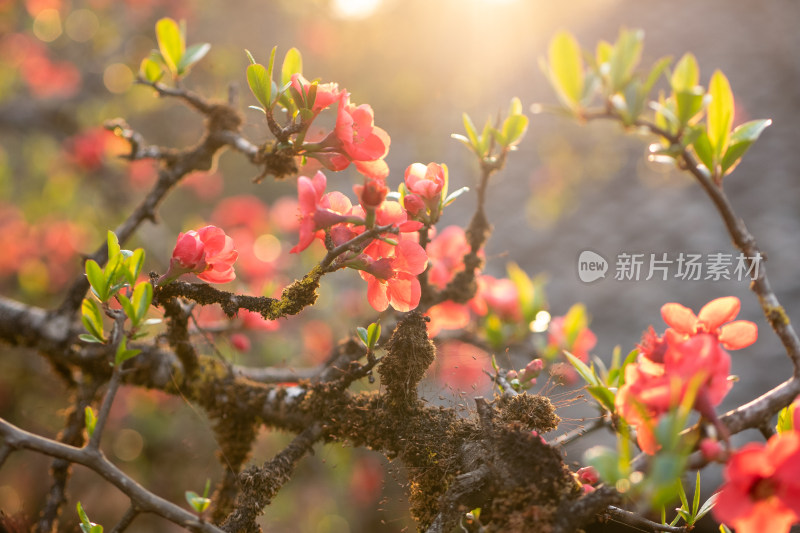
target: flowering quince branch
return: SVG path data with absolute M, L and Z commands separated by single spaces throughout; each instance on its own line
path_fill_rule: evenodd
M 252 59 L 246 77 L 274 138 L 257 147 L 239 134 L 242 119 L 230 105 L 212 103 L 177 84 L 192 64 L 181 60 L 187 52 L 177 23 L 165 18 L 156 26 L 161 59 L 144 61 L 142 82 L 164 97 L 177 98 L 206 117 L 204 134 L 196 146 L 177 151 L 150 146 L 122 120 L 108 125 L 131 145 L 130 159 L 155 158 L 162 163 L 157 183 L 113 237 L 124 243 L 145 219 L 155 220 L 156 208 L 175 185 L 192 170 L 209 170 L 221 149 L 232 147 L 276 178 L 292 175 L 311 157 L 332 172 L 353 165 L 365 178 L 355 189 L 358 206 L 339 191 L 326 192 L 325 174 L 298 177 L 299 253 L 320 238 L 327 255 L 304 276 L 284 289 L 281 298 L 252 297 L 176 280 L 188 272 L 209 283 L 232 282 L 237 254 L 232 237 L 213 225 L 179 234 L 167 273 L 136 286 L 152 292 L 152 304 L 163 308 L 166 328 L 160 337 L 134 343 L 142 316 L 134 320 L 134 273 L 121 290 L 114 282 L 121 253 L 111 239 L 94 253 L 56 314 L 0 297 L 0 339 L 40 351 L 78 392 L 60 443 L 32 435 L 0 419 L 0 465 L 13 450 L 28 449 L 58 458 L 44 529 L 52 529 L 61 507 L 71 463 L 84 464 L 121 489 L 132 504 L 117 526 L 124 529 L 140 512 L 155 513 L 192 531 L 260 531 L 256 520 L 314 443 L 324 440 L 371 448 L 408 467 L 410 511 L 420 530 L 449 532 L 463 519 L 463 509 L 481 508 L 479 528 L 513 531 L 529 530 L 574 531 L 604 513 L 618 521 L 662 531 L 685 531 L 691 528 L 660 525 L 619 509 L 623 484 L 594 485 L 598 477 L 569 471 L 555 447 L 609 423 L 625 433 L 614 468 L 634 467 L 625 421 L 637 430 L 637 440 L 645 450 L 679 457 L 666 466 L 693 464 L 692 445 L 678 435 L 692 409 L 701 413 L 701 425 L 722 438 L 745 427 L 763 427 L 765 418 L 795 397 L 800 379 L 795 378 L 734 412 L 718 417 L 714 410 L 728 390 L 729 349 L 741 348 L 755 340 L 755 328 L 734 320 L 740 302 L 730 298 L 712 301 L 697 314 L 677 304 L 666 304 L 661 312 L 669 327 L 661 338 L 651 331 L 617 373 L 613 387 L 585 364 L 596 339 L 586 327 L 584 313 L 555 319 L 549 325 L 552 349 L 568 348 L 592 384 L 588 391 L 605 399 L 604 408 L 613 413 L 548 443 L 541 436 L 560 422 L 548 397 L 521 392 L 520 381 L 531 385 L 545 364 L 538 357 L 514 374 L 496 371 L 493 379 L 504 391 L 492 401 L 476 398 L 476 412 L 465 418 L 452 408 L 433 408 L 420 398 L 416 387 L 438 355 L 422 313 L 439 304 L 453 304 L 463 317 L 468 302 L 485 315 L 491 306 L 496 321 L 523 323 L 527 335 L 535 317 L 520 310 L 522 298 L 531 298 L 536 285 L 517 271 L 515 282 L 478 275 L 491 227 L 484 213 L 488 184 L 525 132 L 528 122 L 515 98 L 505 120 L 489 121 L 480 135 L 465 116 L 466 137 L 458 138 L 478 157 L 480 172 L 476 209 L 467 229 L 432 235 L 442 210 L 462 190 L 449 195 L 446 165 L 413 163 L 406 170 L 398 201 L 387 201 L 389 135 L 375 124 L 372 107 L 352 103 L 348 91 L 302 77 L 299 51 L 288 51 L 277 83 L 273 82 L 274 49 L 267 68 Z M 153 495 L 111 464 L 98 448 L 114 398 L 122 384 L 161 389 L 201 407 L 213 422 L 223 470 L 207 521 Z M 355 269 L 367 283 L 367 300 L 378 313 L 393 306 L 385 339 L 376 327 L 361 345 L 353 337 L 333 348 L 326 364 L 310 369 L 241 368 L 195 349 L 189 325 L 194 307 L 218 304 L 229 318 L 244 308 L 271 320 L 295 314 L 315 303 L 321 276 L 343 268 Z M 792 497 L 799 438 L 793 427 L 770 438 L 768 444 L 731 452 L 720 517 L 745 530 L 772 513 L 779 528 L 800 518 Z M 557 37 L 549 55 L 564 63 L 548 72 L 564 105 L 581 119 L 612 118 L 640 127 L 644 96 L 624 107 L 618 102 L 648 85 L 626 87 L 637 36 L 625 34 L 611 52 L 618 69 L 597 69 L 607 87 L 607 108 L 595 116 L 582 103 L 584 72 L 569 72 L 583 61 L 567 38 Z M 692 144 L 656 119 L 649 129 L 669 141 L 664 150 L 694 173 L 715 200 L 737 244 L 744 252 L 757 252 L 754 241 L 734 215 L 722 191 L 722 177 L 734 164 L 722 154 L 726 132 L 711 127 L 701 142 Z M 798 368 L 798 341 L 761 270 L 754 286 L 767 316 Z M 244 467 L 261 426 L 298 435 L 291 444 L 261 466 Z M 335 126 L 317 137 L 309 127 L 325 109 L 335 110 Z M 349 390 L 354 381 L 372 377 L 373 369 L 381 375 L 381 389 L 368 392 Z M 718 76 L 713 89 L 717 97 L 709 113 L 723 115 L 724 92 Z M 108 384 L 97 418 L 91 408 L 103 383 Z M 741 153 L 754 138 L 731 133 Z M 118 289 L 125 314 L 108 305 Z M 109 335 L 103 331 L 103 311 L 115 322 Z M 159 82 L 165 66 L 176 87 Z M 637 472 L 627 469 L 618 477 L 627 481 Z M 86 335 L 76 320 L 79 308 Z M 134 324 L 125 332 L 126 316 Z M 123 364 L 121 356 L 137 358 Z

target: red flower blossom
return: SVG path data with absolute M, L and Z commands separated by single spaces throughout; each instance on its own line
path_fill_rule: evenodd
M 639 446 L 645 453 L 652 454 L 660 448 L 653 432 L 660 416 L 679 405 L 690 387 L 697 387 L 694 408 L 711 421 L 717 421 L 713 407 L 719 404 L 732 386 L 728 378 L 730 367 L 730 355 L 720 347 L 715 337 L 709 334 L 698 334 L 683 342 L 669 342 L 662 363 L 640 355 L 639 362 L 627 366 L 625 370 L 625 383 L 617 394 L 615 404 L 620 415 L 631 425 L 636 427 Z
M 421 296 L 421 289 L 417 276 L 425 270 L 428 260 L 425 251 L 418 243 L 408 239 L 402 239 L 396 246 L 392 247 L 391 255 L 387 254 L 379 258 L 366 256 L 368 263 L 359 274 L 368 284 L 368 301 L 376 311 L 383 311 L 390 305 L 395 309 L 402 312 L 407 312 L 417 307 Z
M 441 165 L 434 163 L 429 163 L 427 166 L 420 163 L 415 163 L 406 168 L 404 177 L 405 185 L 409 193 L 410 197 L 416 196 L 423 200 L 425 205 L 431 213 L 438 213 L 441 199 L 441 195 L 445 184 L 445 170 Z
M 336 124 L 334 130 L 322 144 L 327 145 L 340 149 L 349 160 L 353 161 L 359 171 L 366 176 L 383 179 L 388 175 L 389 171 L 384 159 L 388 152 L 390 144 L 390 138 L 384 130 L 374 125 L 374 115 L 371 107 L 366 104 L 356 106 L 350 103 L 349 93 L 343 91 L 340 96 Z M 337 166 L 341 166 L 341 160 L 333 160 L 329 162 Z M 323 164 L 327 162 L 315 155 Z
M 713 513 L 716 519 L 735 528 L 737 533 L 757 533 L 762 532 L 779 533 L 788 532 L 792 524 L 800 521 L 800 433 L 791 431 L 773 435 L 766 444 L 752 443 L 733 453 L 725 469 L 724 476 L 726 481 L 718 494 Z
M 488 275 L 478 277 L 478 287 L 476 295 L 471 303 L 476 313 L 484 315 L 490 310 L 497 314 L 502 320 L 510 322 L 519 322 L 522 317 L 516 285 L 511 280 L 504 278 L 498 278 Z
M 674 333 L 684 338 L 701 333 L 713 334 L 726 349 L 741 349 L 754 343 L 757 338 L 757 326 L 752 321 L 732 321 L 737 315 L 740 309 L 740 300 L 732 296 L 716 299 L 703 306 L 698 315 L 694 314 L 692 310 L 676 303 L 666 303 L 661 310 L 663 319 L 672 329 Z
M 196 231 L 193 230 L 179 234 L 176 245 L 173 251 L 169 269 L 160 282 L 170 281 L 185 273 L 194 272 L 198 278 L 211 283 L 227 283 L 236 278 L 233 265 L 239 254 L 234 248 L 233 240 L 225 234 L 223 230 L 214 226 L 207 226 Z
M 464 269 L 463 257 L 471 250 L 466 238 L 465 232 L 461 227 L 452 225 L 447 227 L 432 240 L 426 249 L 431 263 L 428 274 L 430 283 L 440 289 L 445 287 L 452 279 L 456 273 Z
M 345 221 L 347 217 L 330 209 L 330 201 L 324 194 L 326 186 L 326 178 L 322 172 L 317 172 L 313 179 L 302 176 L 298 178 L 298 206 L 300 223 L 299 228 L 300 236 L 299 243 L 289 251 L 293 253 L 298 253 L 308 247 L 314 239 L 317 231 Z

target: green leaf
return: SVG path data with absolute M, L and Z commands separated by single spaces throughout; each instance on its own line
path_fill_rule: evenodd
M 727 150 L 734 113 L 734 99 L 729 82 L 723 73 L 717 69 L 712 76 L 709 87 L 709 94 L 711 98 L 707 112 L 707 131 L 709 140 L 715 156 L 715 161 L 721 160 L 721 156 Z
M 127 349 L 126 344 L 126 339 L 127 338 L 123 337 L 118 346 L 115 356 L 115 367 L 134 357 L 142 351 L 139 349 Z
M 527 273 L 514 262 L 509 262 L 506 266 L 507 275 L 514 285 L 517 291 L 519 304 L 524 319 L 527 324 L 535 320 L 536 314 L 539 310 L 536 305 L 536 295 L 537 289 Z
M 714 507 L 716 500 L 717 494 L 715 493 L 705 501 L 698 511 L 695 516 L 695 521 L 698 521 L 704 517 Z
M 586 382 L 589 386 L 596 387 L 601 385 L 594 375 L 590 368 L 578 358 L 569 352 L 565 350 L 564 353 L 568 361 L 575 369 L 578 373 Z
M 79 339 L 90 343 L 103 343 L 104 341 L 90 334 L 79 334 Z
M 286 54 L 282 63 L 281 76 L 281 84 L 284 85 L 291 82 L 291 78 L 293 74 L 302 74 L 302 57 L 300 51 L 296 48 L 292 47 Z
M 596 386 L 587 386 L 587 391 L 605 408 L 611 413 L 615 413 L 615 395 L 604 385 L 600 384 Z
M 249 50 L 245 49 L 245 52 L 251 64 L 255 64 L 257 63 L 252 54 Z
M 142 60 L 140 64 L 139 75 L 148 82 L 154 83 L 160 80 L 163 76 L 164 72 L 160 64 L 152 59 L 148 57 Z
M 108 257 L 109 261 L 115 258 L 120 252 L 120 246 L 119 241 L 117 237 L 113 231 L 107 230 L 107 241 Z
M 377 343 L 380 338 L 381 332 L 381 327 L 379 322 L 374 322 L 376 323 L 371 323 L 367 330 L 367 346 L 369 349 L 373 349 Z
M 596 58 L 597 66 L 601 71 L 608 68 L 602 66 L 609 63 L 614 50 L 614 47 L 609 42 L 604 40 L 600 40 L 596 47 Z
M 209 506 L 212 501 L 208 498 L 203 497 L 192 491 L 186 491 L 185 496 L 186 500 L 194 510 L 198 513 L 203 513 Z
M 719 529 L 720 533 L 732 533 L 732 532 L 726 525 L 722 524 L 719 527 Z
M 640 61 L 643 44 L 644 32 L 640 30 L 630 30 L 622 29 L 620 33 L 609 62 L 610 66 L 609 74 L 611 94 L 622 90 L 629 82 L 633 74 L 634 70 Z
M 100 300 L 104 302 L 108 299 L 107 288 L 104 272 L 96 261 L 90 259 L 86 261 L 85 268 L 86 274 L 92 288 Z
M 135 326 L 138 326 L 144 319 L 151 304 L 153 296 L 153 288 L 151 282 L 143 281 L 136 285 L 133 292 L 132 301 L 132 306 L 135 311 L 135 316 L 131 318 Z
M 132 303 L 130 299 L 124 294 L 119 293 L 115 296 L 121 305 L 126 316 L 133 322 L 135 327 L 136 317 L 136 312 Z
M 517 97 L 513 97 L 511 100 L 508 114 L 509 116 L 520 115 L 522 114 L 522 110 L 523 108 L 520 99 Z
M 700 473 L 701 472 L 697 471 L 696 476 L 695 486 L 693 499 L 692 514 L 693 519 L 695 519 L 697 515 L 699 509 L 700 493 Z
M 688 124 L 692 123 L 694 118 L 702 111 L 704 103 L 704 95 L 702 87 L 697 86 L 693 89 L 678 91 L 674 93 L 676 112 L 676 118 L 678 121 L 678 128 L 681 129 Z
M 357 334 L 359 338 L 366 347 L 369 347 L 368 337 L 369 339 L 369 337 L 367 329 L 362 327 L 357 327 Z
M 561 31 L 554 36 L 549 45 L 548 54 L 550 80 L 559 97 L 566 106 L 572 109 L 577 109 L 584 89 L 585 76 L 582 55 L 578 42 L 573 35 L 565 31 Z
M 91 439 L 94 432 L 97 422 L 97 418 L 93 410 L 90 406 L 86 406 L 84 410 L 85 416 L 85 426 L 88 434 Z
M 469 140 L 469 144 L 473 149 L 476 153 L 478 150 L 478 141 L 477 132 L 474 124 L 471 119 L 467 113 L 463 113 L 462 118 L 466 133 Z
M 788 406 L 780 410 L 778 416 L 776 428 L 777 432 L 781 433 L 794 430 L 794 425 L 793 421 L 794 413 L 797 404 L 793 403 Z
M 518 114 L 507 117 L 505 120 L 502 127 L 502 133 L 505 139 L 504 146 L 509 147 L 518 144 L 521 140 L 527 129 L 529 121 L 528 117 L 522 114 Z
M 685 490 L 680 480 L 678 480 L 678 494 L 682 505 L 682 509 L 687 510 L 689 509 L 688 501 Z
M 88 298 L 84 298 L 82 303 L 81 312 L 81 319 L 84 326 L 91 335 L 105 342 L 105 338 L 103 334 L 103 322 L 101 309 L 95 300 Z
M 723 175 L 727 174 L 733 171 L 738 164 L 744 154 L 760 135 L 772 122 L 770 119 L 762 119 L 747 122 L 738 126 L 733 132 L 730 137 L 729 145 L 722 159 L 721 164 Z
M 188 72 L 192 67 L 192 66 L 198 62 L 207 54 L 211 47 L 210 43 L 198 43 L 187 48 L 178 65 L 178 74 L 182 75 Z
M 708 135 L 705 130 L 700 130 L 700 133 L 692 144 L 692 146 L 700 162 L 710 171 L 714 168 L 713 158 L 714 158 L 712 145 L 711 144 Z
M 487 118 L 487 120 L 480 135 L 478 142 L 478 154 L 481 158 L 488 155 L 490 145 L 492 125 L 492 121 L 491 118 Z
M 271 92 L 272 84 L 267 74 L 267 70 L 263 65 L 257 64 L 252 64 L 247 67 L 246 73 L 249 86 L 253 94 L 262 105 L 264 109 L 269 109 L 271 101 Z
M 140 248 L 133 252 L 131 256 L 126 259 L 125 263 L 127 267 L 125 272 L 128 283 L 132 285 L 135 283 L 144 265 L 145 255 L 144 249 Z
M 83 508 L 79 500 L 76 507 L 81 522 L 80 527 L 83 533 L 103 533 L 103 527 L 91 522 L 83 509 Z
M 670 79 L 670 84 L 674 92 L 690 91 L 694 91 L 699 83 L 699 70 L 697 61 L 694 55 L 690 52 L 683 55 L 676 65 Z
M 160 52 L 169 70 L 176 76 L 180 73 L 178 67 L 185 52 L 185 42 L 178 25 L 173 19 L 166 17 L 159 20 L 156 24 L 156 34 Z
M 650 92 L 660 76 L 667 68 L 672 60 L 671 56 L 666 56 L 659 59 L 651 69 L 645 82 L 642 87 L 642 91 L 644 95 L 648 94 Z

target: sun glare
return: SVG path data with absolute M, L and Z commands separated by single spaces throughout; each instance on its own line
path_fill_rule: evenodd
M 382 4 L 383 0 L 333 0 L 331 5 L 334 15 L 340 18 L 353 20 L 364 19 L 372 15 Z

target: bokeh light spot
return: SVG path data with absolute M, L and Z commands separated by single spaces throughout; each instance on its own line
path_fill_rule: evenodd
M 68 15 L 65 21 L 65 30 L 68 36 L 73 40 L 79 42 L 85 42 L 90 40 L 96 33 L 99 27 L 99 21 L 94 12 L 88 9 L 77 9 Z
M 132 429 L 126 428 L 117 433 L 112 446 L 114 454 L 121 460 L 127 462 L 132 461 L 139 457 L 144 447 L 144 442 L 140 433 Z
M 131 86 L 134 80 L 133 74 L 131 70 L 127 65 L 120 63 L 115 63 L 108 66 L 105 70 L 103 76 L 103 80 L 106 87 L 111 93 L 120 94 L 126 92 Z
M 33 32 L 36 37 L 42 41 L 47 42 L 51 42 L 57 39 L 63 33 L 60 14 L 56 9 L 44 9 L 36 15 L 33 24 Z
M 253 245 L 253 252 L 257 259 L 264 262 L 271 262 L 276 260 L 281 255 L 282 247 L 280 240 L 273 235 L 269 234 L 263 234 L 256 239 Z
M 547 331 L 549 324 L 551 320 L 551 316 L 549 312 L 542 310 L 537 313 L 534 320 L 529 325 L 531 331 L 534 332 L 539 333 Z

